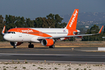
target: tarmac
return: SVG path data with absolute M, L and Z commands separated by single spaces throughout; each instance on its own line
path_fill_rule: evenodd
M 30 60 L 35 61 L 46 61 L 44 60 L 49 61 L 55 62 L 53 61 L 62 62 L 82 62 L 86 63 L 86 62 L 101 63 L 105 63 L 105 52 L 92 52 L 97 50 L 97 47 L 78 47 L 72 48 L 74 47 L 68 48 L 70 47 L 55 48 L 52 49 L 48 48 L 40 47 L 42 48 L 15 48 L 17 49 L 9 48 L 0 48 L 0 60 L 27 60 L 32 61 Z

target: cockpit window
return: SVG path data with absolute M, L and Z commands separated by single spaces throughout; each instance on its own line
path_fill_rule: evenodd
M 15 32 L 7 32 L 8 34 L 12 33 L 10 34 L 15 34 Z

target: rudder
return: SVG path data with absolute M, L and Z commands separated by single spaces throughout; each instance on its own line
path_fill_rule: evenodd
M 66 29 L 76 29 L 78 16 L 79 9 L 75 9 L 68 23 L 66 27 Z

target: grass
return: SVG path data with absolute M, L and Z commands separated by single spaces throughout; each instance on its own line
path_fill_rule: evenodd
M 68 70 L 71 70 L 71 68 L 68 68 Z
M 75 69 L 78 70 L 79 70 L 79 68 Z
M 14 67 L 14 69 L 17 69 L 17 67 Z
M 3 70 L 7 70 L 5 67 Z
M 55 67 L 55 69 L 59 69 L 57 68 Z
M 26 67 L 23 67 L 23 69 L 26 69 Z
M 62 64 L 57 64 L 60 65 Z
M 26 65 L 28 62 L 25 62 Z
M 24 63 L 27 64 L 28 63 L 26 59 Z
M 40 67 L 36 68 L 39 69 L 40 69 Z
M 85 67 L 84 70 L 87 70 Z
M 35 66 L 34 64 L 33 66 Z
M 78 65 L 81 66 L 81 64 Z

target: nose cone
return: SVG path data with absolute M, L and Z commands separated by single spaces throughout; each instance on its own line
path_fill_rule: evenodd
M 6 33 L 3 37 L 5 40 L 9 40 L 9 37 Z

